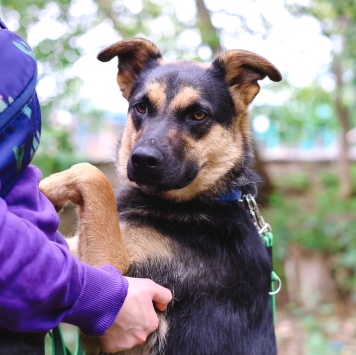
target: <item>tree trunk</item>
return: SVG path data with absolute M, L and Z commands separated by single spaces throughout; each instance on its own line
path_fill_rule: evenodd
M 210 14 L 205 4 L 204 0 L 195 0 L 197 11 L 197 21 L 198 26 L 202 39 L 203 43 L 206 43 L 211 49 L 215 55 L 222 50 L 219 34 L 217 30 L 212 23 Z
M 343 199 L 347 199 L 351 197 L 353 193 L 352 184 L 351 165 L 348 154 L 348 143 L 346 137 L 347 134 L 350 129 L 350 121 L 349 112 L 345 106 L 342 101 L 342 94 L 344 86 L 343 77 L 342 78 L 343 72 L 341 61 L 336 58 L 335 61 L 336 62 L 333 68 L 334 73 L 336 81 L 335 96 L 334 103 L 337 115 L 341 128 L 341 133 L 339 139 L 339 147 L 338 166 L 340 190 L 340 194 Z
M 331 261 L 322 251 L 316 250 L 307 250 L 296 244 L 289 244 L 289 252 L 285 262 L 285 273 L 287 281 L 287 290 L 290 302 L 301 305 L 305 310 L 310 311 L 315 310 L 319 305 L 327 303 L 335 303 L 338 299 L 335 280 L 332 277 Z
M 255 169 L 256 171 L 259 175 L 261 179 L 261 182 L 258 187 L 258 203 L 263 206 L 269 205 L 268 204 L 268 198 L 273 191 L 274 187 L 269 175 L 268 171 L 267 171 L 265 162 L 261 159 L 258 153 L 258 149 L 254 148 L 255 162 Z

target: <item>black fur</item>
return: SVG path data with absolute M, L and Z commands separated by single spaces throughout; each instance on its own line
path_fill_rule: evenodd
M 148 277 L 172 290 L 174 299 L 166 313 L 170 328 L 163 354 L 212 354 L 271 355 L 276 354 L 276 348 L 272 316 L 269 303 L 269 289 L 272 266 L 266 247 L 263 245 L 251 218 L 243 205 L 239 202 L 221 202 L 210 199 L 196 199 L 188 202 L 174 203 L 144 194 L 139 189 L 125 189 L 120 191 L 117 199 L 120 219 L 133 228 L 137 225 L 154 228 L 175 242 L 172 263 L 168 265 L 163 263 L 157 268 L 157 261 L 146 260 L 141 264 L 131 266 L 129 274 L 136 277 Z
M 174 297 L 166 312 L 169 330 L 163 345 L 159 337 L 151 352 L 155 354 L 204 354 L 273 355 L 277 353 L 269 296 L 272 266 L 269 252 L 262 242 L 251 217 L 240 201 L 222 202 L 218 196 L 240 187 L 242 194 L 256 194 L 257 176 L 252 169 L 253 154 L 247 109 L 259 90 L 258 81 L 266 76 L 275 81 L 282 80 L 279 71 L 265 59 L 249 51 L 233 50 L 218 56 L 209 67 L 188 61 L 166 63 L 157 57 L 158 49 L 152 43 L 142 39 L 117 42 L 101 52 L 98 58 L 109 60 L 117 55 L 119 62 L 118 83 L 129 103 L 129 119 L 132 123 L 124 134 L 124 147 L 119 152 L 118 170 L 131 181 L 118 192 L 117 200 L 120 219 L 124 224 L 133 258 L 128 274 L 137 277 L 147 277 L 171 289 Z M 150 250 L 146 256 L 142 240 L 135 255 L 135 241 L 129 238 L 139 238 L 136 233 L 129 233 L 137 227 L 141 228 L 143 240 L 151 250 L 157 245 L 167 249 L 152 255 Z M 145 55 L 133 56 L 125 71 L 120 66 L 124 52 L 141 52 Z M 163 243 L 161 238 L 166 238 L 167 243 Z
M 46 333 L 43 332 L 23 333 L 12 332 L 12 331 L 0 328 L 0 355 L 45 355 L 45 337 Z

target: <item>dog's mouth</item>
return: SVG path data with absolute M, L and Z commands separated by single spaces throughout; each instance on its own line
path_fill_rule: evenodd
M 184 167 L 178 165 L 172 163 L 162 164 L 162 169 L 153 169 L 154 171 L 143 172 L 135 170 L 132 164 L 128 164 L 128 176 L 129 180 L 135 183 L 140 189 L 143 192 L 150 195 L 163 193 L 168 191 L 181 189 L 192 183 L 198 174 L 199 170 L 198 164 L 191 163 Z
M 175 152 L 170 152 L 156 144 L 140 144 L 133 149 L 127 163 L 127 176 L 129 180 L 133 182 L 146 194 L 158 194 L 174 190 L 182 189 L 192 183 L 198 174 L 199 170 L 199 164 L 193 160 L 182 160 L 182 155 Z
M 189 174 L 179 179 L 175 178 L 175 179 L 170 181 L 165 179 L 162 181 L 157 180 L 153 181 L 150 181 L 142 177 L 142 179 L 129 179 L 134 182 L 135 182 L 142 192 L 152 195 L 170 191 L 173 190 L 178 190 L 183 188 L 187 186 L 194 181 L 199 171 L 195 170 L 189 172 Z

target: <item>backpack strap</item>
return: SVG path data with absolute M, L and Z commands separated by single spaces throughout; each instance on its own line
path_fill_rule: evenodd
M 0 197 L 5 197 L 10 190 L 15 184 L 18 178 L 30 163 L 40 143 L 41 121 L 41 112 L 35 89 L 37 82 L 37 65 L 35 56 L 29 45 L 19 36 L 6 28 L 5 24 L 0 20 L 0 110 L 0 149 L 1 153 L 0 166 Z

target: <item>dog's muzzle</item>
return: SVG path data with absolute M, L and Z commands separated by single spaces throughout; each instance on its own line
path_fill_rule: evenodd
M 161 190 L 162 186 L 161 186 L 165 179 L 164 177 L 167 166 L 167 162 L 165 163 L 167 159 L 157 143 L 156 139 L 147 139 L 138 144 L 132 151 L 128 161 L 127 172 L 129 180 L 133 181 L 142 187 L 148 188 L 152 192 L 156 192 L 156 190 Z
M 150 146 L 138 146 L 132 153 L 130 158 L 131 166 L 132 173 L 134 177 L 138 177 L 146 180 L 150 180 L 152 178 L 157 177 L 157 174 L 161 168 L 161 164 L 163 163 L 163 155 L 158 148 Z
M 181 159 L 179 155 L 171 150 L 167 151 L 167 145 L 158 145 L 156 139 L 150 139 L 139 142 L 137 146 L 133 148 L 127 164 L 127 175 L 130 181 L 135 182 L 145 193 L 157 193 L 170 190 L 183 188 L 193 181 L 197 174 L 199 169 L 199 165 L 192 161 L 186 161 Z M 161 147 L 165 147 L 165 150 Z

